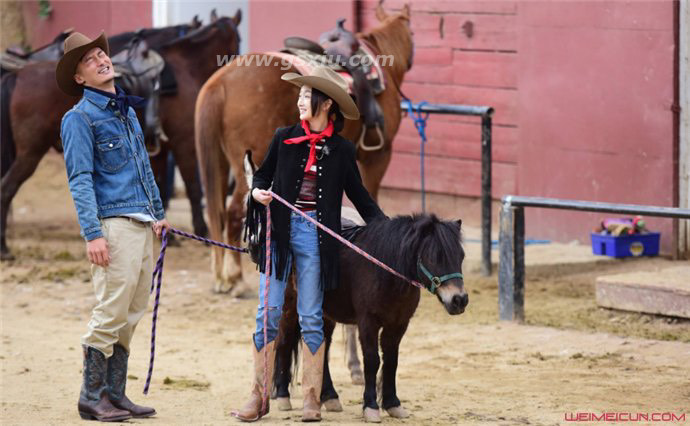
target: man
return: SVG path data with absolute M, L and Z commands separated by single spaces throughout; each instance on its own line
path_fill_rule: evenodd
M 133 404 L 125 394 L 129 346 L 133 333 L 147 306 L 153 263 L 152 228 L 160 239 L 163 229 L 169 229 L 144 144 L 143 133 L 132 106 L 143 99 L 127 95 L 114 84 L 114 72 L 104 32 L 94 41 L 76 31 L 65 40 L 64 53 L 56 68 L 56 79 L 61 90 L 70 95 L 83 97 L 62 119 L 61 135 L 70 190 L 75 204 L 82 235 L 85 239 L 97 304 L 93 309 L 87 332 L 82 338 L 84 353 L 83 381 L 78 406 L 81 418 L 103 421 L 119 421 L 134 417 L 149 417 L 156 413 L 154 409 Z

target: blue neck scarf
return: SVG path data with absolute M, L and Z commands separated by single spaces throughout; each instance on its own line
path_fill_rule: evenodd
M 112 99 L 114 99 L 117 110 L 121 115 L 126 117 L 130 106 L 136 109 L 145 106 L 147 100 L 144 98 L 132 95 L 127 95 L 123 89 L 116 85 L 115 84 L 116 94 L 110 92 L 87 86 L 84 86 L 84 88 Z

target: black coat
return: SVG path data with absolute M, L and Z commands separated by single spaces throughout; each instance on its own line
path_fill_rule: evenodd
M 325 140 L 324 150 L 328 149 L 328 154 L 317 160 L 316 199 L 317 220 L 322 224 L 340 234 L 341 228 L 341 211 L 343 190 L 352 202 L 364 220 L 368 223 L 373 219 L 386 217 L 363 185 L 356 161 L 356 150 L 354 144 L 337 134 Z M 298 197 L 304 176 L 304 170 L 309 154 L 309 141 L 296 144 L 284 144 L 283 140 L 306 135 L 299 123 L 289 127 L 278 128 L 274 135 L 268 152 L 261 166 L 254 174 L 252 188 L 269 189 L 272 185 L 272 191 L 294 205 Z M 270 203 L 272 224 L 271 237 L 276 246 L 276 271 L 278 279 L 285 280 L 288 274 L 287 263 L 289 251 L 290 222 L 291 210 L 278 201 L 274 200 Z M 341 243 L 318 228 L 321 269 L 321 285 L 325 291 L 337 288 L 339 275 L 339 252 Z M 248 201 L 245 235 L 256 234 L 259 222 L 265 224 L 265 206 L 259 203 L 250 195 Z M 258 266 L 261 272 L 265 272 L 265 233 L 261 232 L 261 247 Z

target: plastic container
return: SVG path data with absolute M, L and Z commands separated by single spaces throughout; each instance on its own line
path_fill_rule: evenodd
M 660 232 L 649 232 L 651 233 L 616 236 L 596 233 L 591 233 L 592 250 L 595 255 L 604 255 L 619 258 L 636 256 L 657 256 L 659 253 Z

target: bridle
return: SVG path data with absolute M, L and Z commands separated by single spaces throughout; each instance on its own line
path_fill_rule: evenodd
M 433 276 L 430 272 L 423 264 L 420 256 L 417 263 L 418 274 L 418 278 L 420 278 L 420 282 L 424 283 L 423 276 L 424 276 L 428 279 L 429 283 L 428 285 L 424 284 L 426 289 L 431 293 L 435 294 L 438 289 L 444 282 L 455 278 L 464 279 L 463 274 L 459 272 L 447 274 L 442 276 Z

